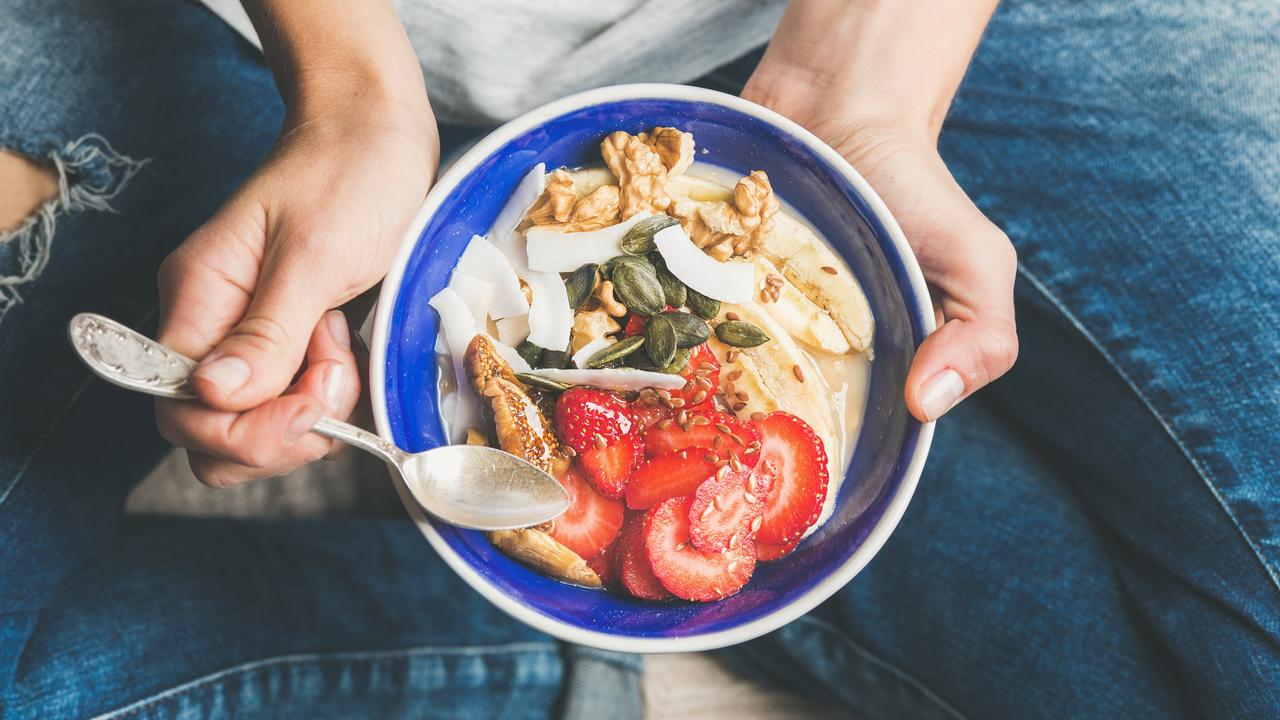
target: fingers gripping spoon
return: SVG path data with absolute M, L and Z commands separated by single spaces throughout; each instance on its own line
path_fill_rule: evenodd
M 567 510 L 569 499 L 559 481 L 522 459 L 497 449 L 475 445 L 441 446 L 421 453 L 408 453 L 373 433 L 333 418 L 323 417 L 311 431 L 348 444 L 378 456 L 396 469 L 417 503 L 425 511 L 450 524 L 472 529 L 497 530 L 527 527 L 549 521 Z M 197 362 L 100 314 L 80 313 L 73 318 L 68 329 L 72 345 L 91 370 L 104 379 L 119 386 L 159 397 L 180 400 L 196 400 L 188 382 Z

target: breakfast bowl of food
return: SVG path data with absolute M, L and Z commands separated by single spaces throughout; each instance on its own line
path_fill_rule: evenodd
M 472 588 L 512 616 L 563 640 L 623 652 L 666 652 L 708 649 L 749 640 L 793 620 L 839 590 L 871 559 L 895 527 L 915 489 L 933 433 L 907 411 L 902 389 L 916 348 L 935 323 L 928 291 L 902 232 L 874 192 L 843 158 L 804 129 L 775 113 L 733 96 L 686 86 L 628 84 L 584 92 L 541 107 L 494 131 L 453 164 L 428 195 L 382 288 L 371 344 L 370 387 L 378 433 L 409 451 L 451 443 L 486 444 L 519 456 L 559 480 L 571 500 L 565 514 L 540 526 L 485 533 L 453 527 L 424 514 L 401 487 L 407 509 L 435 550 Z

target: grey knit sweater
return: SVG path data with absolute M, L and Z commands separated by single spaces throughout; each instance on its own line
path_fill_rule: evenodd
M 396 0 L 397 7 L 423 68 L 433 107 L 441 122 L 490 123 L 505 120 L 548 101 L 582 89 L 624 82 L 682 82 L 694 79 L 769 39 L 785 6 L 785 0 Z M 259 42 L 237 0 L 201 0 L 255 45 Z

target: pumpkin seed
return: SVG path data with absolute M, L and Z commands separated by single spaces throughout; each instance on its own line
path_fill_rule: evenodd
M 577 269 L 564 281 L 570 307 L 575 310 L 580 308 L 591 296 L 596 284 L 598 266 L 592 262 L 583 265 Z
M 695 313 L 701 317 L 709 320 L 714 318 L 719 314 L 721 305 L 720 301 L 708 297 L 688 287 L 687 292 L 687 306 Z
M 655 250 L 653 237 L 656 232 L 676 224 L 678 221 L 674 218 L 664 215 L 657 215 L 639 221 L 626 233 L 620 242 L 620 246 L 624 253 L 632 255 L 644 255 Z
M 536 367 L 543 369 L 561 369 L 569 367 L 571 359 L 571 353 L 568 347 L 563 351 L 544 350 L 541 356 L 540 361 Z
M 655 252 L 650 254 L 649 258 L 654 267 L 659 282 L 663 289 L 665 299 L 667 304 L 678 308 L 686 305 L 687 297 L 687 287 L 669 271 L 664 260 L 660 254 Z
M 544 351 L 544 349 L 527 340 L 525 340 L 516 347 L 516 353 L 532 367 L 539 364 L 540 358 Z
M 665 307 L 665 300 L 662 288 L 652 267 L 646 260 L 645 265 L 630 263 L 618 264 L 613 271 L 612 277 L 615 298 L 633 312 L 646 316 L 652 316 L 661 312 Z
M 672 325 L 675 331 L 677 348 L 691 348 L 706 342 L 710 334 L 710 330 L 705 321 L 689 313 L 672 311 L 662 313 L 659 317 L 666 318 Z
M 614 367 L 622 363 L 623 359 L 639 350 L 646 343 L 646 338 L 640 335 L 627 337 L 600 350 L 588 358 L 585 364 L 587 368 L 595 369 L 599 368 Z
M 671 362 L 656 371 L 668 374 L 678 374 L 685 369 L 688 364 L 691 353 L 691 349 L 677 349 Z
M 722 342 L 733 347 L 746 348 L 755 347 L 769 341 L 769 336 L 757 326 L 747 321 L 738 320 L 736 321 L 725 321 L 716 326 L 715 331 L 717 338 Z
M 621 255 L 610 259 L 601 264 L 599 268 L 601 275 L 604 279 L 613 279 L 613 275 L 617 268 L 623 265 L 636 265 L 648 272 L 654 272 L 653 266 L 647 258 L 643 256 Z
M 516 373 L 516 378 L 525 384 L 532 387 L 552 392 L 561 392 L 572 386 L 532 373 Z
M 665 315 L 658 315 L 651 318 L 646 325 L 644 337 L 646 351 L 655 366 L 664 367 L 673 361 L 677 347 L 677 338 L 674 326 Z

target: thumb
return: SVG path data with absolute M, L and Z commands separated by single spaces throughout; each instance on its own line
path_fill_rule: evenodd
M 243 316 L 226 337 L 204 357 L 192 376 L 192 389 L 208 406 L 225 411 L 241 411 L 250 409 L 278 396 L 286 390 L 302 363 L 311 334 L 328 306 L 316 286 L 314 275 L 303 268 L 305 263 L 278 261 L 268 256 L 248 307 Z
M 957 318 L 949 320 L 923 342 L 918 350 L 906 383 L 906 395 L 908 406 L 913 415 L 925 422 L 936 420 L 973 392 L 999 377 L 1012 367 L 1017 355 L 1018 343 L 1013 317 L 1001 312 L 964 319 Z

